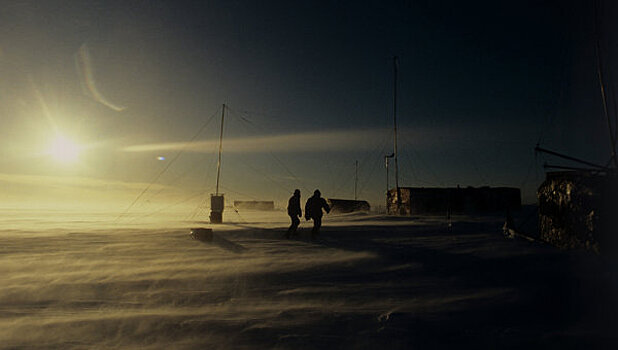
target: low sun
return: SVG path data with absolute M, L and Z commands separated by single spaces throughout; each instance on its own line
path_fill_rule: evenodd
M 51 155 L 54 160 L 64 163 L 71 163 L 77 161 L 80 151 L 80 147 L 75 143 L 71 140 L 59 134 L 52 142 L 49 150 L 49 154 Z

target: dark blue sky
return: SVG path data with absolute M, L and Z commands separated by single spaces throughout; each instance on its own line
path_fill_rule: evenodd
M 605 164 L 609 156 L 609 144 L 596 73 L 594 1 L 388 1 L 115 1 L 25 1 L 4 3 L 0 21 L 0 82 L 3 152 L 0 173 L 91 177 L 130 182 L 148 182 L 165 166 L 155 156 L 173 157 L 177 149 L 125 153 L 126 147 L 186 142 L 225 102 L 231 108 L 225 137 L 236 138 L 312 134 L 298 150 L 293 136 L 250 152 L 232 149 L 224 156 L 224 185 L 238 197 L 285 199 L 297 186 L 308 192 L 318 186 L 327 197 L 351 197 L 355 159 L 361 161 L 361 196 L 380 204 L 385 185 L 383 155 L 392 152 L 391 138 L 392 116 L 393 55 L 399 57 L 400 184 L 406 186 L 482 185 L 522 187 L 525 202 L 533 201 L 535 189 L 543 179 L 543 156 L 535 157 L 534 144 Z M 50 124 L 86 144 L 95 144 L 82 159 L 82 167 L 62 169 L 31 160 L 45 142 L 24 142 L 24 134 L 42 140 Z M 206 184 L 212 188 L 212 154 L 192 150 L 178 160 L 160 181 L 187 189 Z M 600 2 L 599 30 L 607 81 L 613 84 L 616 44 L 615 6 Z M 214 120 L 196 140 L 216 140 L 219 122 Z M 80 69 L 86 52 L 89 58 L 89 80 Z M 332 139 L 348 138 L 355 148 Z

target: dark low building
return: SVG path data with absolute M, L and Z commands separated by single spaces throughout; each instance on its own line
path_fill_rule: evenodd
M 367 212 L 370 210 L 370 206 L 367 201 L 359 200 L 354 200 L 336 199 L 329 198 L 327 201 L 330 207 L 332 212 L 337 213 L 365 212 Z
M 234 201 L 234 207 L 237 209 L 246 209 L 255 210 L 270 211 L 274 210 L 274 201 Z
M 470 187 L 436 188 L 414 187 L 400 187 L 401 205 L 398 211 L 397 189 L 390 189 L 387 194 L 387 209 L 389 214 L 396 215 L 445 215 L 449 212 L 453 214 L 485 214 L 503 212 L 507 210 L 521 210 L 521 193 L 518 188 L 502 187 L 482 187 L 478 188 Z
M 582 248 L 604 254 L 616 254 L 618 243 L 617 231 L 618 227 L 618 177 L 615 171 L 609 172 L 589 171 L 561 171 L 546 173 L 546 180 L 542 183 L 537 192 L 539 204 L 539 234 L 541 239 L 561 248 Z

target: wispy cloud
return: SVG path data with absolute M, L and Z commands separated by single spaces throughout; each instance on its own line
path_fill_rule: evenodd
M 63 188 L 61 187 L 101 190 L 101 189 L 118 191 L 135 190 L 142 190 L 147 184 L 139 182 L 125 182 L 84 177 L 68 176 L 56 176 L 34 175 L 14 174 L 0 173 L 0 184 L 11 185 L 21 185 L 43 187 Z M 153 186 L 160 189 L 166 186 L 155 184 Z
M 310 152 L 364 150 L 373 149 L 387 137 L 388 131 L 384 129 L 372 129 L 368 130 L 341 130 L 322 132 L 314 132 L 259 136 L 254 136 L 239 138 L 224 138 L 223 148 L 225 152 L 242 152 L 249 153 L 272 152 Z M 185 142 L 157 143 L 127 146 L 123 150 L 127 152 L 150 152 L 176 150 L 182 150 L 193 152 L 208 153 L 216 151 L 219 140 L 207 140 L 189 143 Z
M 392 129 L 382 128 L 372 129 L 342 129 L 326 131 L 320 131 L 239 137 L 225 137 L 223 141 L 223 148 L 225 152 L 259 153 L 266 152 L 333 152 L 374 150 L 387 142 L 392 142 Z M 461 148 L 472 144 L 484 143 L 487 147 L 511 141 L 513 135 L 522 135 L 528 131 L 524 128 L 493 121 L 480 124 L 469 122 L 452 125 L 419 126 L 398 128 L 398 138 L 400 145 L 413 146 L 416 150 L 427 149 Z M 202 153 L 212 153 L 217 151 L 219 142 L 217 137 L 216 139 L 190 142 L 174 142 L 139 144 L 127 146 L 121 149 L 126 152 L 154 152 L 180 150 Z
M 33 208 L 43 207 L 71 209 L 101 207 L 108 207 L 117 208 L 134 199 L 137 194 L 149 185 L 141 182 L 129 182 L 91 178 L 86 177 L 33 175 L 0 173 L 0 186 L 3 190 L 0 194 L 0 206 L 19 207 L 26 205 Z M 154 201 L 164 201 L 177 195 L 178 189 L 159 184 L 151 184 L 150 189 L 162 194 L 150 199 Z

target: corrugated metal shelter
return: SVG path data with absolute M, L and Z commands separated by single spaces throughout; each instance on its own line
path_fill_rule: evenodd
M 521 210 L 521 193 L 518 188 L 502 187 L 482 187 L 478 188 L 470 187 L 438 188 L 412 187 L 399 187 L 401 198 L 401 206 L 398 211 L 397 189 L 390 189 L 387 194 L 387 209 L 389 214 L 396 215 L 417 215 L 421 214 L 440 215 L 449 213 L 456 214 L 477 214 L 503 212 L 507 210 Z
M 327 201 L 330 207 L 332 212 L 339 213 L 347 213 L 363 211 L 363 212 L 367 212 L 370 210 L 370 206 L 367 201 L 359 200 L 331 199 L 330 197 Z
M 546 180 L 542 183 L 537 192 L 539 204 L 539 231 L 541 239 L 561 248 L 584 248 L 599 253 L 616 253 L 618 244 L 617 234 L 618 226 L 618 177 L 615 171 L 610 172 L 588 171 L 562 171 L 546 173 Z

